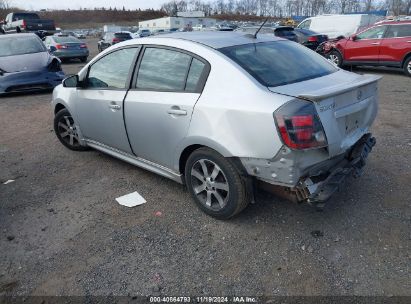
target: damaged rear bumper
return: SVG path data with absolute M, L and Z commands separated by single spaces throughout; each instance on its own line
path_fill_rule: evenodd
M 333 193 L 337 191 L 346 178 L 351 175 L 356 178 L 360 176 L 366 163 L 366 159 L 374 146 L 377 140 L 369 133 L 363 136 L 346 154 L 344 158 L 334 166 L 329 169 L 327 173 L 316 176 L 310 176 L 301 178 L 298 184 L 294 187 L 287 187 L 274 185 L 263 182 L 258 183 L 260 187 L 292 201 L 299 202 L 306 202 L 314 204 L 318 207 L 322 207 L 327 200 L 331 197 Z

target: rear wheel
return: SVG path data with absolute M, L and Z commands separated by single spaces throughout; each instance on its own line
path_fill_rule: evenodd
M 411 77 L 411 57 L 409 57 L 409 58 L 405 60 L 404 67 L 404 72 L 407 76 Z
M 200 148 L 192 153 L 188 158 L 185 170 L 185 177 L 186 185 L 198 207 L 207 214 L 218 219 L 227 219 L 232 217 L 240 212 L 248 205 L 250 198 L 247 190 L 246 181 L 241 175 L 235 164 L 229 159 L 225 158 L 213 150 L 206 148 Z
M 339 67 L 342 67 L 342 62 L 343 60 L 341 55 L 338 51 L 334 50 L 330 52 L 326 57 L 330 62 Z
M 81 56 L 80 61 L 84 63 L 87 62 L 87 57 L 82 57 Z
M 54 122 L 54 129 L 57 137 L 63 145 L 72 150 L 77 151 L 83 151 L 88 150 L 88 146 L 81 146 L 79 138 L 74 121 L 71 115 L 67 109 L 62 109 L 55 115 Z

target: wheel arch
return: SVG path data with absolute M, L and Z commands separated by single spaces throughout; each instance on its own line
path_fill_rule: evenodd
M 207 138 L 199 137 L 187 139 L 177 148 L 176 158 L 174 162 L 174 169 L 182 174 L 184 174 L 185 167 L 188 157 L 196 150 L 200 148 L 208 148 L 213 150 L 225 157 L 233 157 L 232 153 L 226 148 L 220 144 Z
M 68 108 L 66 106 L 61 103 L 57 103 L 54 108 L 54 114 L 57 114 L 60 110 Z
M 401 67 L 404 68 L 406 60 L 407 61 L 410 57 L 411 59 L 411 51 L 409 52 L 405 55 L 403 61 L 402 59 Z

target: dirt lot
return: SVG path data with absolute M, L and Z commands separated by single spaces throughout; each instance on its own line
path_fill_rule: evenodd
M 411 79 L 393 71 L 358 69 L 360 73 L 376 73 L 385 76 L 380 83 L 380 110 L 373 131 L 378 141 L 361 179 L 347 181 L 342 190 L 331 199 L 323 212 L 317 212 L 309 205 L 296 205 L 264 193 L 258 195 L 257 202 L 231 221 L 217 221 L 207 216 L 196 208 L 184 187 L 169 180 L 95 151 L 78 153 L 68 150 L 59 143 L 52 129 L 52 110 L 50 106 L 51 93 L 7 97 L 0 100 L 0 294 L 25 295 L 276 295 L 411 295 L 410 265 L 411 129 L 410 119 L 411 103 Z M 144 205 L 129 209 L 118 204 L 114 198 L 137 190 L 148 202 Z M 82 65 L 76 62 L 63 65 L 66 73 L 76 73 Z M 89 41 L 94 54 L 97 40 Z M 3 185 L 10 178 L 16 182 Z

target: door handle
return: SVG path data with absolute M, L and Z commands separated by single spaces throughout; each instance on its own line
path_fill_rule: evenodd
M 186 110 L 182 110 L 181 108 L 177 106 L 174 106 L 172 107 L 166 112 L 171 115 L 183 116 L 187 115 L 187 111 Z
M 110 109 L 115 110 L 120 110 L 121 108 L 121 106 L 116 104 L 110 104 L 109 107 Z
M 374 45 L 380 45 L 380 43 L 378 42 L 375 42 L 370 44 Z
M 411 41 L 407 41 L 407 43 L 411 43 Z

